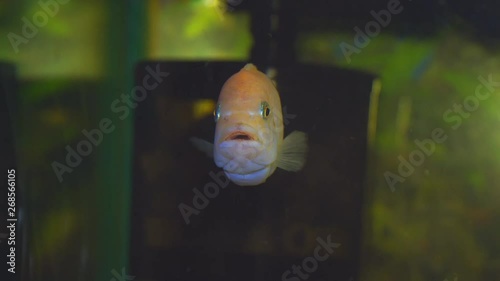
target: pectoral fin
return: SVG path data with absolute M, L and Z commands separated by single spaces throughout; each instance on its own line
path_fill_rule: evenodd
M 303 132 L 298 131 L 294 131 L 284 139 L 281 151 L 277 161 L 278 161 L 277 166 L 282 169 L 295 172 L 301 170 L 305 163 L 308 150 L 307 138 L 307 134 Z
M 213 157 L 213 144 L 205 140 L 199 138 L 191 137 L 189 140 L 197 149 L 203 152 L 209 157 Z

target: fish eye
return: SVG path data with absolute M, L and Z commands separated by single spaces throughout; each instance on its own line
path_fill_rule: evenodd
M 220 116 L 220 111 L 221 105 L 219 104 L 218 103 L 213 113 L 214 115 L 214 121 L 217 122 L 219 120 Z
M 260 111 L 263 118 L 265 119 L 270 115 L 271 111 L 271 110 L 268 103 L 266 101 L 262 101 L 261 103 L 261 107 Z

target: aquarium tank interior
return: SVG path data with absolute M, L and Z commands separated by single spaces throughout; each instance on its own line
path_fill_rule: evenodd
M 1 281 L 193 281 L 204 280 L 431 281 L 500 280 L 500 2 L 492 0 L 469 1 L 427 0 L 326 1 L 272 0 L 5 0 L 0 2 L 0 119 L 1 128 L 0 273 Z

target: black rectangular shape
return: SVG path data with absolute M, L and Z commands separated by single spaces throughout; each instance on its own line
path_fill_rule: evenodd
M 14 134 L 13 112 L 15 111 L 17 87 L 16 73 L 14 65 L 6 63 L 0 63 L 0 176 L 1 174 L 0 208 L 0 280 L 11 281 L 19 280 L 20 276 L 22 248 L 21 245 L 20 225 L 18 221 L 20 205 L 19 178 L 17 173 Z
M 362 187 L 365 169 L 368 115 L 373 76 L 367 74 L 322 66 L 300 64 L 278 69 L 277 85 L 286 114 L 292 117 L 285 126 L 285 135 L 294 130 L 301 130 L 309 134 L 310 151 L 307 164 L 303 171 L 293 173 L 277 170 L 264 185 L 256 187 L 241 187 L 231 183 L 224 188 L 186 224 L 179 210 L 180 203 L 193 206 L 194 188 L 203 192 L 205 186 L 214 181 L 213 174 L 219 175 L 220 171 L 211 160 L 195 149 L 187 140 L 192 136 L 212 141 L 215 127 L 212 115 L 195 121 L 192 112 L 195 103 L 201 99 L 216 100 L 225 81 L 244 66 L 245 62 L 145 62 L 137 66 L 135 75 L 136 85 L 141 86 L 148 72 L 147 67 L 169 73 L 168 77 L 147 94 L 147 99 L 136 103 L 131 236 L 131 274 L 142 280 L 286 280 L 284 273 L 313 254 L 321 239 L 341 244 L 339 248 L 311 274 L 311 280 L 347 280 L 356 276 L 359 264 L 361 228 Z

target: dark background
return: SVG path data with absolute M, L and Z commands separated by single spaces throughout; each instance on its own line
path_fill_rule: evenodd
M 374 75 L 326 67 L 297 64 L 293 46 L 298 32 L 338 29 L 348 29 L 371 20 L 370 11 L 387 8 L 387 1 L 283 1 L 276 6 L 266 1 L 244 1 L 234 9 L 251 12 L 254 44 L 249 60 L 265 71 L 270 65 L 278 68 L 278 88 L 284 105 L 290 113 L 298 115 L 285 128 L 285 135 L 294 130 L 306 131 L 310 138 L 310 151 L 306 168 L 296 174 L 279 170 L 263 185 L 256 187 L 241 187 L 231 184 L 220 192 L 199 215 L 192 215 L 190 224 L 186 225 L 178 209 L 180 202 L 192 206 L 193 188 L 202 190 L 205 184 L 212 181 L 207 173 L 220 171 L 211 160 L 191 146 L 188 139 L 193 136 L 212 141 L 215 126 L 211 116 L 199 121 L 189 120 L 189 104 L 200 98 L 217 99 L 220 89 L 227 78 L 239 70 L 246 62 L 161 62 L 161 69 L 171 73 L 167 83 L 156 89 L 137 111 L 135 127 L 134 182 L 132 214 L 131 274 L 145 280 L 280 280 L 283 273 L 295 264 L 300 265 L 305 257 L 311 256 L 316 245 L 316 236 L 325 239 L 329 235 L 342 246 L 328 260 L 319 263 L 318 270 L 310 275 L 310 280 L 347 280 L 358 277 L 361 253 L 363 182 L 365 177 L 368 113 Z M 402 16 L 394 16 L 387 31 L 406 36 L 433 36 L 438 28 L 449 24 L 466 26 L 479 36 L 498 37 L 498 27 L 491 8 L 499 5 L 495 2 L 446 1 L 405 1 L 400 4 L 407 9 Z M 136 67 L 136 82 L 141 83 L 146 65 L 154 65 L 159 62 L 143 62 Z M 271 29 L 271 14 L 279 18 L 278 28 Z
M 307 165 L 303 171 L 293 173 L 277 170 L 265 184 L 255 187 L 241 187 L 231 183 L 198 214 L 189 217 L 190 223 L 186 225 L 178 208 L 181 202 L 193 207 L 193 187 L 203 192 L 203 186 L 212 181 L 208 172 L 220 172 L 211 159 L 195 149 L 188 141 L 189 137 L 199 137 L 212 141 L 215 128 L 212 115 L 193 124 L 186 121 L 190 117 L 176 109 L 189 110 L 184 105 L 198 98 L 210 98 L 216 100 L 222 84 L 245 64 L 244 62 L 214 62 L 206 63 L 160 62 L 162 71 L 173 73 L 141 105 L 136 114 L 132 235 L 131 274 L 147 280 L 279 280 L 283 272 L 312 254 L 317 244 L 316 237 L 326 239 L 330 235 L 333 242 L 342 244 L 336 253 L 320 265 L 314 276 L 315 280 L 346 280 L 356 275 L 359 266 L 362 182 L 365 168 L 367 122 L 369 101 L 373 76 L 331 68 L 298 64 L 278 69 L 278 83 L 283 103 L 289 114 L 297 115 L 285 127 L 285 135 L 296 129 L 309 133 L 310 152 Z M 158 61 L 137 65 L 136 81 L 140 84 L 147 64 L 154 67 Z

